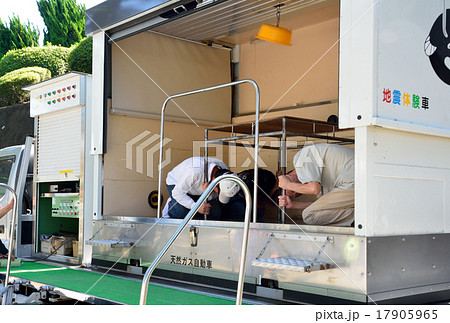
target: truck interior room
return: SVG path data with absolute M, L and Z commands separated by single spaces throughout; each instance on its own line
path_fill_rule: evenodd
M 210 13 L 206 10 L 160 26 L 111 42 L 111 96 L 107 121 L 107 140 L 104 164 L 104 215 L 156 218 L 156 211 L 148 206 L 147 194 L 154 190 L 157 183 L 156 169 L 148 170 L 148 165 L 158 163 L 157 155 L 145 154 L 151 146 L 151 136 L 159 133 L 159 117 L 162 104 L 168 95 L 185 92 L 243 79 L 253 79 L 258 85 L 261 93 L 260 120 L 282 117 L 292 117 L 325 122 L 329 119 L 337 123 L 338 106 L 339 1 L 310 1 L 298 3 L 291 1 L 281 13 L 280 25 L 292 31 L 292 46 L 271 43 L 255 38 L 263 19 L 270 24 L 276 22 L 277 7 L 268 2 L 253 4 L 228 4 Z M 188 157 L 204 155 L 204 133 L 206 128 L 255 122 L 255 92 L 251 86 L 243 85 L 176 99 L 168 105 L 166 115 L 167 124 L 165 149 L 170 151 L 170 161 L 163 169 L 163 179 L 172 168 Z M 230 154 L 230 145 L 210 144 L 208 156 L 222 159 L 236 174 L 252 167 L 252 138 L 238 140 Z M 277 146 L 281 136 L 261 138 L 267 148 L 260 150 L 261 167 L 275 174 L 280 167 Z M 308 137 L 308 132 L 303 136 L 289 136 L 290 147 L 287 158 L 287 169 L 292 169 L 292 156 L 306 143 L 333 142 L 332 133 L 323 133 L 331 139 Z M 217 26 L 209 29 L 204 27 L 212 13 L 217 14 Z M 266 218 L 266 222 L 277 222 L 276 208 L 274 204 Z M 211 138 L 227 137 L 234 134 L 223 131 L 210 131 Z M 236 26 L 231 24 L 228 11 L 239 9 Z M 240 30 L 227 38 L 223 34 L 227 28 Z M 343 136 L 354 139 L 353 129 L 348 129 Z M 126 192 L 128 203 L 123 203 L 119 197 Z M 167 198 L 168 194 L 163 184 L 162 196 Z M 142 155 L 144 148 L 144 163 L 137 164 Z M 124 156 L 124 152 L 131 152 L 132 156 Z M 295 221 L 301 220 L 297 213 Z

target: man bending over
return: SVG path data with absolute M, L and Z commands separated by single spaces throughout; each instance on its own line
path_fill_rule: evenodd
M 302 215 L 305 224 L 321 225 L 350 226 L 354 220 L 354 150 L 348 147 L 332 144 L 318 144 L 316 145 L 306 146 L 295 155 L 293 160 L 295 169 L 286 175 L 279 176 L 279 187 L 286 189 L 286 194 L 279 197 L 279 206 L 286 206 L 287 209 L 304 209 Z M 314 202 L 296 202 L 291 199 L 302 194 L 312 194 L 321 196 Z

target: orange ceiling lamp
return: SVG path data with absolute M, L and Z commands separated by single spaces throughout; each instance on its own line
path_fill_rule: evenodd
M 284 4 L 280 3 L 276 6 L 277 10 L 276 14 L 277 18 L 277 25 L 275 26 L 267 24 L 262 24 L 258 33 L 255 37 L 259 39 L 279 44 L 284 45 L 291 46 L 291 38 L 292 32 L 285 28 L 279 27 L 281 12 L 281 8 Z

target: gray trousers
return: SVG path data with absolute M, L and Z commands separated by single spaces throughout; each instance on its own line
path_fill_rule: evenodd
M 341 190 L 341 189 L 336 188 L 322 196 L 309 206 L 303 210 L 302 217 L 306 224 L 317 225 L 350 226 L 354 220 L 354 191 Z

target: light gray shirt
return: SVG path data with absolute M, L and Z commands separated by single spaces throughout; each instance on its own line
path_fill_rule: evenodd
M 332 189 L 337 188 L 344 190 L 354 190 L 355 171 L 354 170 L 354 149 L 349 147 L 333 144 L 323 144 L 306 146 L 294 156 L 294 165 L 299 181 L 304 184 L 313 181 L 319 182 L 322 186 L 323 190 L 323 194 L 329 193 Z

